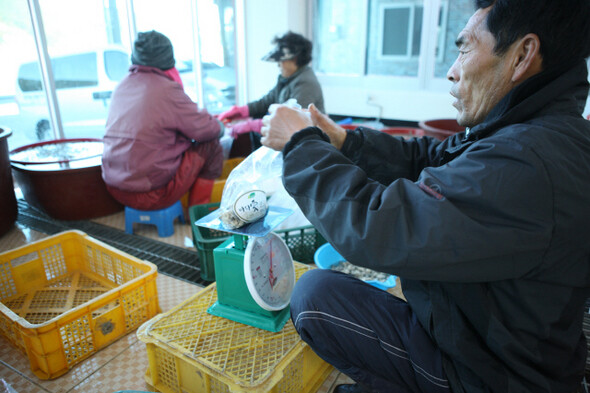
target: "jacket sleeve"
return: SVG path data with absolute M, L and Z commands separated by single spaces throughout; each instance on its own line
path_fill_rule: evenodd
M 278 103 L 280 90 L 281 90 L 282 86 L 280 82 L 277 82 L 277 85 L 272 89 L 264 96 L 258 100 L 248 103 L 249 113 L 251 117 L 256 119 L 264 117 L 268 112 L 269 106 L 275 103 Z
M 347 137 L 340 151 L 356 165 L 360 167 L 369 177 L 385 185 L 389 185 L 393 181 L 399 178 L 406 178 L 415 181 L 424 167 L 437 165 L 439 161 L 440 147 L 446 145 L 432 138 L 415 138 L 407 140 L 400 137 L 394 138 L 383 132 L 364 127 L 358 127 L 355 131 L 347 131 Z
M 176 125 L 177 130 L 188 139 L 198 142 L 205 142 L 219 137 L 221 130 L 221 124 L 205 109 L 199 109 L 197 104 L 192 101 L 184 92 L 181 86 L 179 85 L 170 89 L 168 103 L 170 112 L 169 115 L 174 119 L 172 123 Z
M 303 73 L 292 81 L 285 89 L 289 89 L 289 98 L 296 98 L 298 103 L 303 108 L 308 108 L 309 104 L 314 103 L 322 113 L 324 110 L 323 94 L 319 83 L 315 75 L 310 67 L 306 67 Z
M 345 144 L 355 142 L 357 152 L 343 146 L 344 154 L 329 144 L 318 129 L 310 128 L 298 132 L 284 149 L 283 181 L 286 189 L 296 201 L 307 218 L 344 258 L 352 263 L 410 279 L 445 281 L 476 282 L 518 277 L 531 273 L 546 249 L 538 245 L 549 244 L 552 218 L 537 213 L 551 211 L 547 190 L 538 187 L 548 181 L 538 156 L 511 142 L 482 142 L 448 163 L 437 167 L 427 166 L 438 158 L 435 147 L 421 146 L 425 141 L 402 142 L 386 134 L 364 133 L 353 141 L 348 134 Z M 379 162 L 388 167 L 379 170 Z

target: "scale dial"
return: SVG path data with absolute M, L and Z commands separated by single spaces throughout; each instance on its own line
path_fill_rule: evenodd
M 290 251 L 282 238 L 270 231 L 265 237 L 254 237 L 250 238 L 244 254 L 244 276 L 249 291 L 256 303 L 262 308 L 269 311 L 279 311 L 288 306 L 295 282 L 295 271 L 292 257 Z

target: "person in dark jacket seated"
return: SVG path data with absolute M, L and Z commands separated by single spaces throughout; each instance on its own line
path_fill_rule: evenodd
M 406 140 L 365 128 L 345 131 L 311 105 L 310 114 L 283 105 L 263 119 L 262 144 L 284 153 L 283 182 L 308 219 L 349 263 L 399 276 L 406 301 L 337 271 L 315 269 L 304 274 L 296 284 L 291 300 L 291 318 L 298 332 L 317 354 L 357 383 L 338 386 L 334 392 L 573 393 L 583 379 L 587 349 L 582 327 L 586 299 L 590 296 L 590 242 L 588 237 L 590 181 L 590 123 L 582 115 L 589 89 L 586 59 L 590 54 L 590 2 L 586 0 L 477 0 L 475 12 L 456 39 L 459 55 L 447 73 L 459 123 L 467 129 L 442 141 L 427 137 Z

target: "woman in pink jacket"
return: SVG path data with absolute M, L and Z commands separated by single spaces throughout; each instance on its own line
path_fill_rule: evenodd
M 102 175 L 109 191 L 116 199 L 126 206 L 142 210 L 155 210 L 167 207 L 178 201 L 185 193 L 189 192 L 189 206 L 209 202 L 214 180 L 222 174 L 223 154 L 219 139 L 222 125 L 204 109 L 200 110 L 185 93 L 175 63 L 171 41 L 156 30 L 138 34 L 131 57 L 132 63 L 129 74 L 122 80 L 113 93 L 107 120 L 102 161 Z

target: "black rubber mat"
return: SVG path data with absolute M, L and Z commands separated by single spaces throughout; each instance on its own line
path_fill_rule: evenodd
M 152 239 L 137 235 L 129 234 L 121 230 L 90 221 L 69 221 L 55 220 L 44 213 L 32 207 L 24 199 L 18 199 L 18 215 L 17 222 L 23 226 L 50 235 L 64 231 L 74 229 L 82 231 L 91 236 L 122 251 L 141 259 L 154 263 L 158 268 L 159 272 L 185 281 L 201 285 L 206 285 L 210 283 L 201 279 L 198 252 L 172 245 Z

